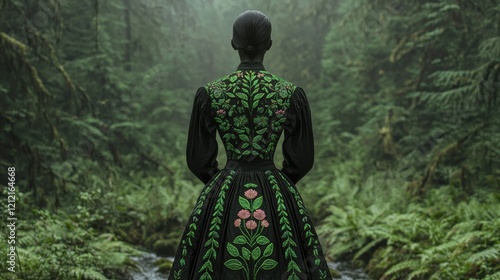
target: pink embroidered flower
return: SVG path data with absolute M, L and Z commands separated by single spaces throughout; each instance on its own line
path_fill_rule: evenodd
M 236 227 L 240 227 L 241 223 L 241 219 L 236 219 L 234 222 L 234 226 Z
M 276 111 L 275 110 L 275 114 L 278 116 L 281 116 L 285 114 L 285 111 L 281 109 L 280 109 Z
M 243 77 L 243 72 L 238 72 L 237 75 L 239 77 Z
M 262 226 L 266 228 L 269 226 L 269 222 L 266 220 L 262 220 L 261 223 Z
M 244 210 L 240 210 L 237 215 L 238 217 L 242 219 L 246 219 L 250 217 L 250 212 L 248 210 L 242 209 Z
M 246 227 L 251 230 L 255 229 L 257 227 L 257 223 L 253 220 L 250 220 L 246 222 Z
M 226 114 L 225 110 L 221 109 L 220 109 L 215 112 L 219 115 L 225 115 Z
M 257 76 L 259 78 L 261 78 L 265 75 L 262 73 L 258 73 Z
M 250 199 L 254 199 L 258 194 L 258 192 L 252 189 L 250 189 L 246 191 L 245 192 L 244 194 L 246 198 Z
M 258 209 L 253 213 L 253 217 L 258 220 L 264 220 L 266 217 L 266 215 L 264 211 L 260 209 Z

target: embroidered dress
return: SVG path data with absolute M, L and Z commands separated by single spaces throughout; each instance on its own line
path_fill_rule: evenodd
M 187 160 L 189 168 L 205 185 L 199 196 L 181 239 L 169 279 L 174 280 L 214 279 L 249 280 L 309 279 L 313 280 L 332 279 L 312 222 L 295 184 L 312 168 L 314 156 L 313 136 L 309 106 L 304 90 L 266 71 L 261 63 L 246 62 L 241 64 L 236 71 L 199 89 L 196 94 L 190 122 L 187 151 Z M 216 160 L 218 149 L 216 138 L 217 130 L 224 144 L 228 160 L 224 168 L 220 169 Z M 273 161 L 276 145 L 284 130 L 283 154 L 284 160 L 282 169 L 277 169 Z

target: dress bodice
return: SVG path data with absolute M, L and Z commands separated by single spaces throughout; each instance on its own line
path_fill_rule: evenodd
M 250 161 L 262 159 L 267 160 L 273 159 L 276 145 L 283 130 L 285 122 L 293 117 L 289 112 L 291 97 L 296 88 L 293 84 L 283 80 L 265 70 L 240 70 L 206 85 L 205 88 L 210 98 L 210 107 L 213 113 L 213 117 L 216 122 L 229 160 L 239 160 Z
M 228 160 L 235 160 L 248 162 L 273 160 L 277 143 L 284 130 L 283 155 L 284 159 L 282 171 L 295 183 L 312 168 L 314 153 L 312 129 L 309 105 L 303 89 L 265 70 L 261 63 L 242 63 L 235 72 L 211 82 L 199 88 L 195 96 L 189 131 L 187 154 L 188 167 L 205 183 L 220 170 L 216 159 L 217 151 L 216 132 L 218 131 L 224 145 Z

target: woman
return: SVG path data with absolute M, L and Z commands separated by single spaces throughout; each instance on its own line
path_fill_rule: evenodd
M 187 162 L 190 169 L 205 185 L 200 195 L 181 239 L 169 279 L 229 279 L 233 280 L 290 279 L 332 279 L 313 225 L 295 185 L 312 167 L 314 158 L 313 135 L 308 101 L 302 89 L 266 71 L 262 63 L 266 52 L 271 46 L 271 23 L 263 13 L 256 11 L 246 11 L 237 17 L 233 26 L 232 47 L 239 52 L 241 63 L 235 72 L 199 88 L 196 94 L 190 122 L 187 151 Z M 218 169 L 216 131 L 221 135 L 226 151 L 228 160 L 224 169 Z M 272 161 L 276 146 L 283 130 L 285 138 L 283 144 L 283 168 L 278 170 Z

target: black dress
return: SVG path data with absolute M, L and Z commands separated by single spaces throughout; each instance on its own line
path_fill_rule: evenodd
M 190 122 L 187 151 L 187 162 L 190 169 L 205 185 L 201 192 L 181 239 L 169 279 L 229 279 L 233 280 L 290 279 L 332 279 L 311 220 L 295 184 L 312 168 L 314 156 L 313 135 L 308 101 L 302 89 L 266 71 L 261 63 L 247 62 L 241 64 L 236 71 L 201 88 L 196 93 Z M 218 169 L 216 131 L 223 140 L 228 160 L 224 169 Z M 276 145 L 284 129 L 283 153 L 284 161 L 281 171 L 272 163 Z

